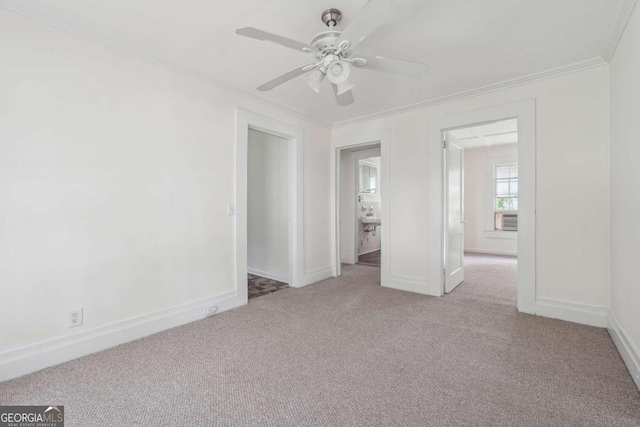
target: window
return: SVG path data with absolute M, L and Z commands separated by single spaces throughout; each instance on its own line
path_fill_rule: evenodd
M 494 230 L 517 231 L 518 192 L 518 164 L 503 164 L 495 166 L 494 175 L 495 182 L 494 189 Z

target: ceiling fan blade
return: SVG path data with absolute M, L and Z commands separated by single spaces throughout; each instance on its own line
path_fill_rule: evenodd
M 296 41 L 285 37 L 270 33 L 251 27 L 245 27 L 236 30 L 236 34 L 239 35 L 263 41 L 269 41 L 286 47 L 305 52 L 317 52 L 317 50 L 308 44 Z
M 426 76 L 428 72 L 428 65 L 411 61 L 401 60 L 372 55 L 364 55 L 358 54 L 356 58 L 362 58 L 368 62 L 364 65 L 358 65 L 357 61 L 352 62 L 357 68 L 361 68 L 367 70 L 377 71 L 401 75 L 413 78 L 420 78 Z
M 309 66 L 314 64 L 308 64 L 295 69 L 288 72 L 256 88 L 260 91 L 267 91 L 271 90 L 280 85 L 284 83 L 310 71 L 311 71 L 312 67 L 310 70 Z
M 336 100 L 336 101 L 339 106 L 346 106 L 354 103 L 354 98 L 352 93 L 351 90 L 339 95 L 337 94 L 338 90 L 338 89 L 337 85 L 333 84 L 332 85 L 333 90 Z
M 336 40 L 335 45 L 338 46 L 341 41 L 348 40 L 350 44 L 349 50 L 353 50 L 356 46 L 377 29 L 385 22 L 389 19 L 391 15 L 397 11 L 398 7 L 397 3 L 393 0 L 369 0 L 360 12 L 341 34 L 340 37 Z

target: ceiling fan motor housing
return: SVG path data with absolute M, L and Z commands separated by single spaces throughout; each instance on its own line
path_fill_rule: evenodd
M 311 40 L 311 45 L 319 51 L 323 56 L 328 51 L 336 51 L 337 47 L 335 43 L 341 33 L 340 31 L 330 30 L 318 34 Z
M 321 16 L 322 22 L 329 27 L 332 28 L 340 22 L 342 15 L 339 9 L 331 8 L 324 11 Z

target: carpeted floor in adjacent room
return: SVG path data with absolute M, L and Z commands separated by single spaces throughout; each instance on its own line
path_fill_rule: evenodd
M 515 258 L 469 256 L 465 282 L 447 297 L 436 298 L 380 287 L 378 269 L 364 266 L 344 266 L 343 276 L 298 289 L 289 288 L 252 300 L 249 305 L 20 378 L 0 384 L 0 405 L 64 405 L 68 426 L 226 425 L 275 426 L 640 426 L 640 395 L 605 329 L 601 329 L 518 313 L 515 309 Z

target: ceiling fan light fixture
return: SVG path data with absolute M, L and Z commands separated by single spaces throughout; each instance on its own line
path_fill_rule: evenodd
M 354 85 L 348 81 L 347 81 L 340 83 L 336 84 L 337 89 L 336 94 L 337 95 L 341 95 L 349 91 L 355 87 L 355 85 Z
M 307 79 L 307 83 L 308 83 L 311 89 L 317 93 L 320 93 L 320 86 L 323 81 L 325 77 L 325 73 L 322 68 L 318 68 L 311 73 Z
M 347 82 L 350 75 L 350 67 L 346 62 L 342 61 L 334 61 L 328 68 L 327 75 L 331 83 L 338 85 Z

